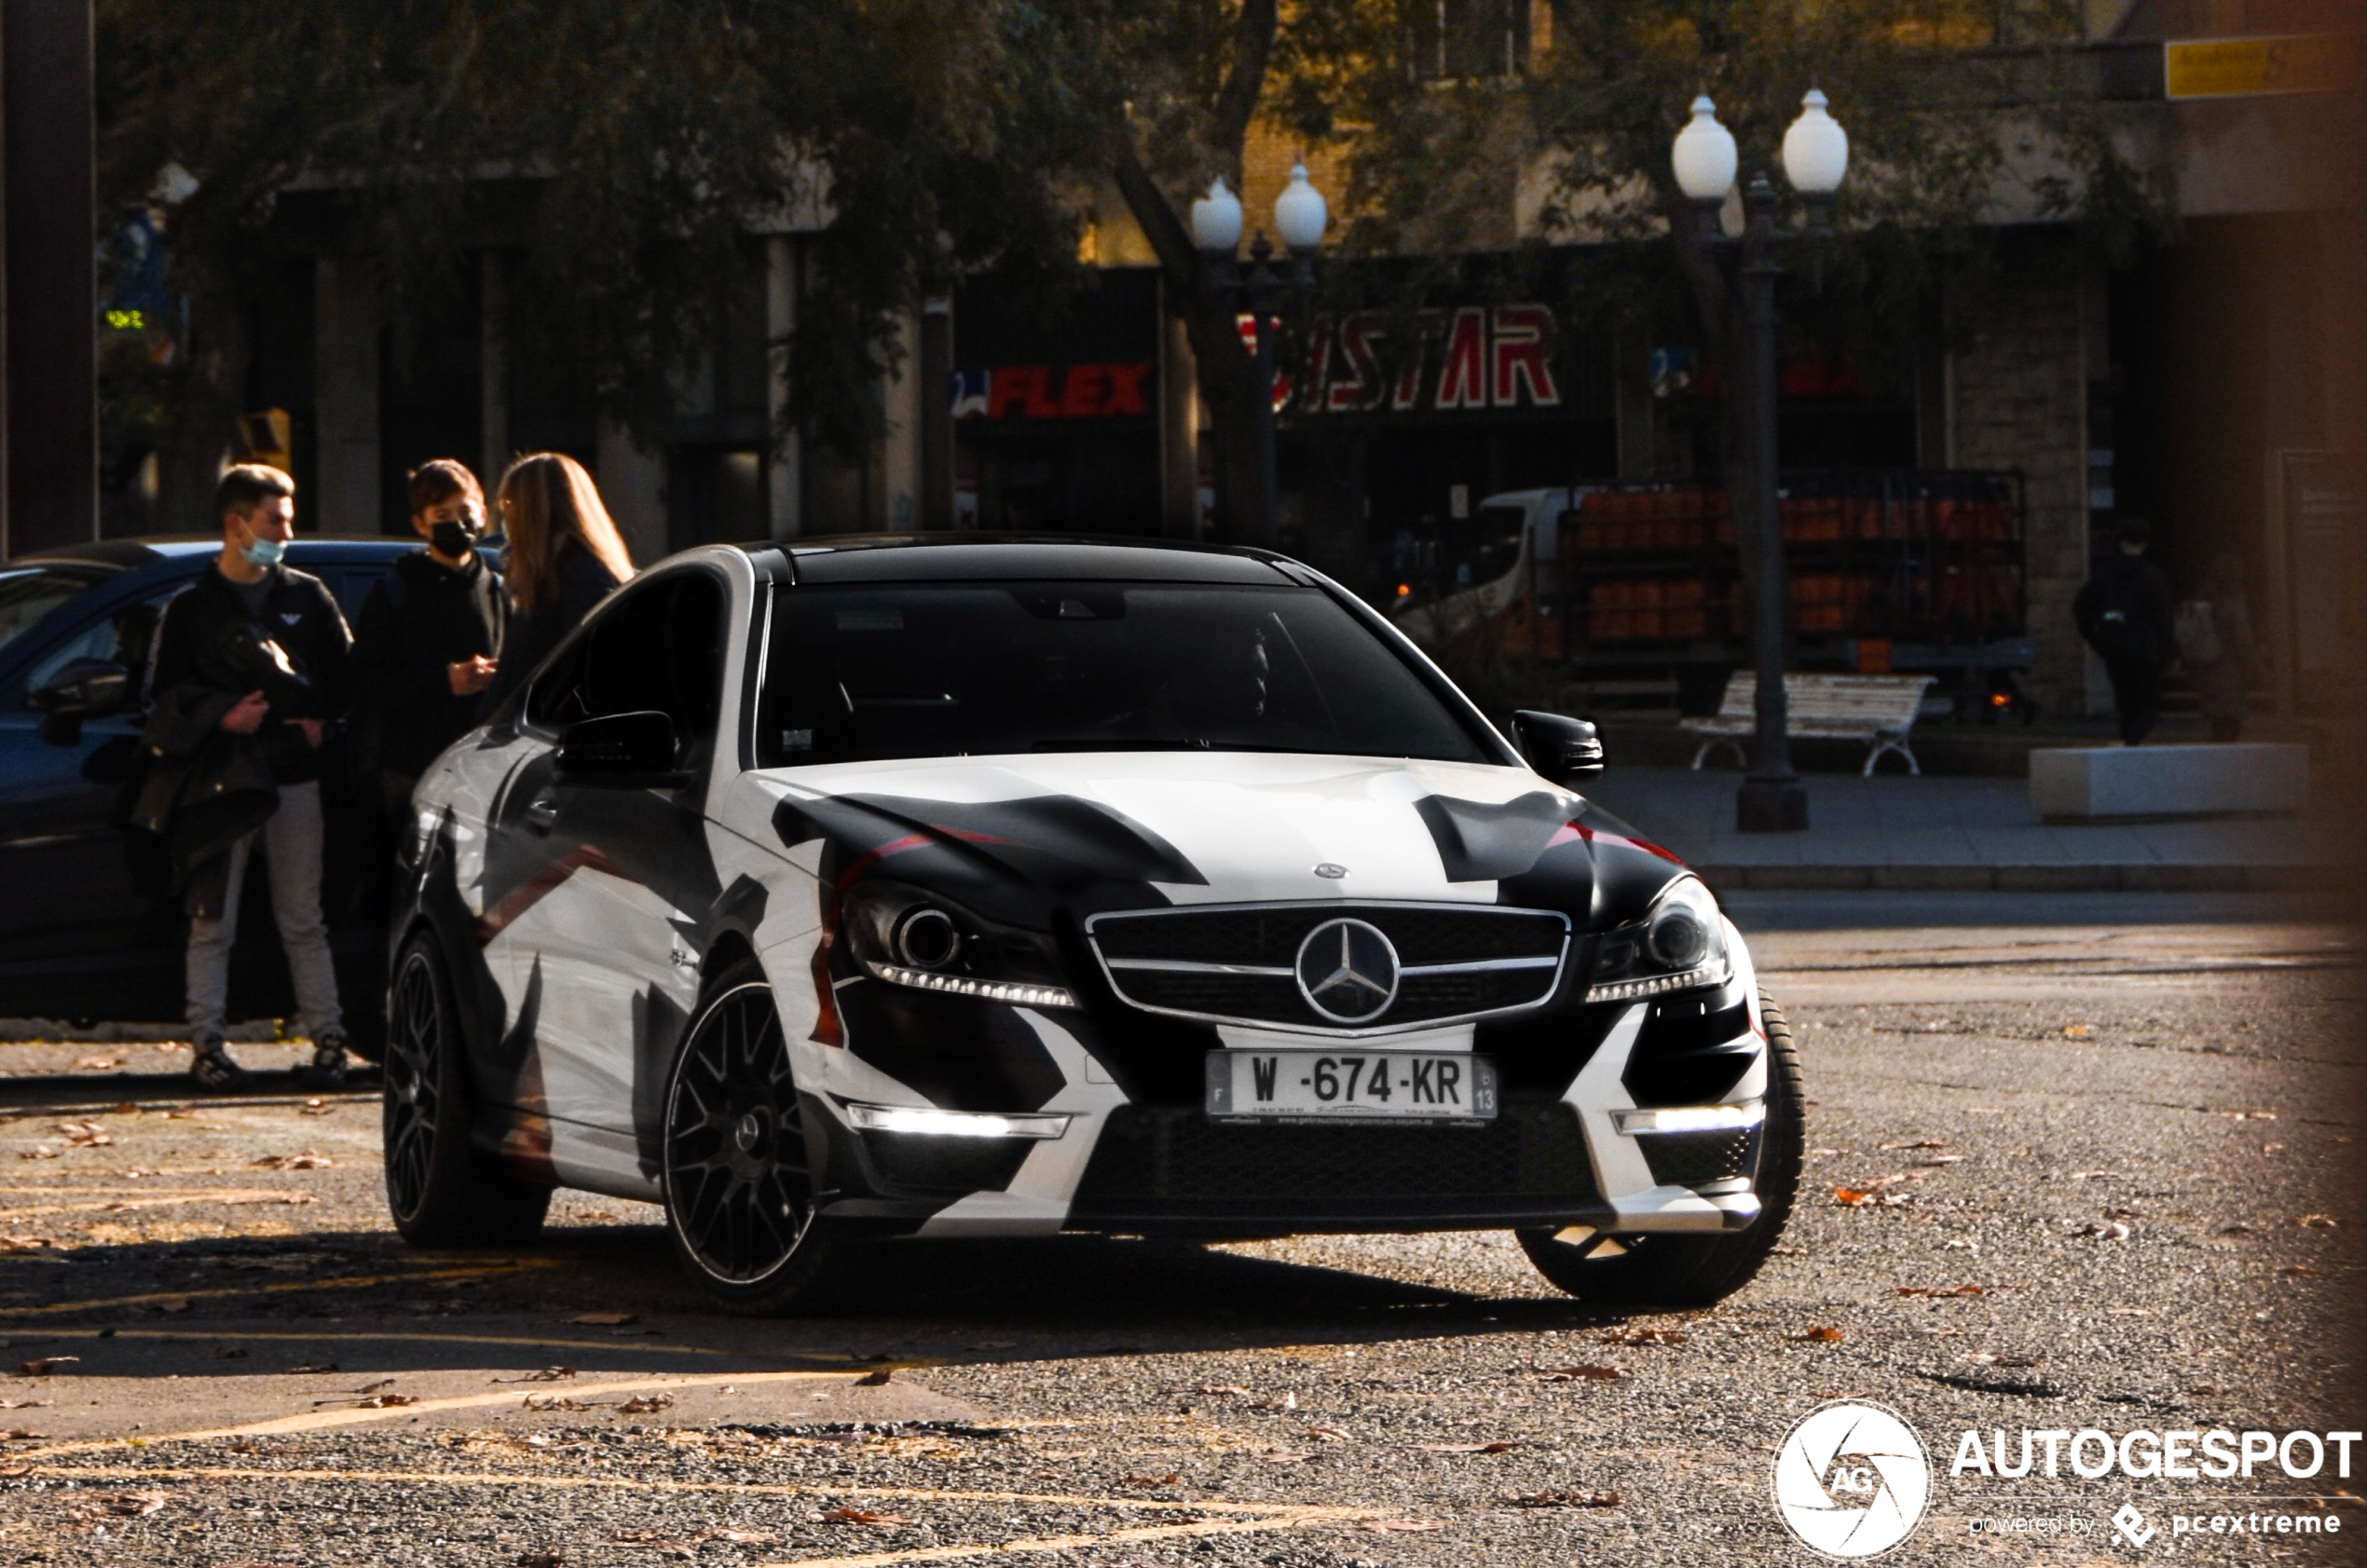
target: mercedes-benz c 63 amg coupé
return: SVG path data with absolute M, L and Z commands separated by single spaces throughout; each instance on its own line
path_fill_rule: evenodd
M 850 1248 L 882 1238 L 1112 1233 L 1233 1238 L 1298 1233 L 1511 1229 L 1553 1284 L 1596 1301 L 1710 1301 L 1741 1286 L 1767 1256 L 1790 1209 L 1801 1162 L 1800 1092 L 1788 1033 L 1712 893 L 1678 862 L 1576 792 L 1602 765 L 1593 727 L 1551 714 L 1515 715 L 1509 740 L 1387 622 L 1322 575 L 1268 552 L 963 537 L 706 550 L 673 557 L 612 595 L 491 722 L 450 749 L 420 783 L 398 866 L 384 1099 L 387 1180 L 395 1222 L 416 1243 L 517 1240 L 539 1226 L 554 1186 L 661 1203 L 681 1262 L 717 1298 L 751 1311 L 809 1302 L 841 1275 Z

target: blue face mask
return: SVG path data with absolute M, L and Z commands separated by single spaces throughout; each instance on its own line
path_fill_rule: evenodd
M 267 568 L 280 565 L 285 556 L 286 541 L 256 537 L 252 539 L 240 551 L 241 556 L 252 566 Z

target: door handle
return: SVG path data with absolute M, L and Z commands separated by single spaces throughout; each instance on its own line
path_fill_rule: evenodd
M 544 796 L 532 800 L 525 810 L 526 824 L 537 833 L 547 834 L 554 828 L 558 817 L 558 807 L 554 797 Z

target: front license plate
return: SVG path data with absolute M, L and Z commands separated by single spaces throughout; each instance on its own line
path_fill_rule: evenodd
M 1219 1050 L 1207 1055 L 1207 1112 L 1213 1119 L 1493 1119 L 1498 1110 L 1496 1070 L 1490 1059 L 1466 1054 Z

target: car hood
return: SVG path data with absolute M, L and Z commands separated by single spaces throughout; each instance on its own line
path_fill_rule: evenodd
M 1679 868 L 1675 859 L 1587 801 L 1521 768 L 1389 758 L 1249 753 L 1067 753 L 974 758 L 924 758 L 770 770 L 753 780 L 778 801 L 773 824 L 787 849 L 822 845 L 821 869 L 841 885 L 876 871 L 964 894 L 965 883 L 1019 884 L 1083 914 L 1099 909 L 1179 904 L 1356 899 L 1518 904 L 1560 909 L 1584 923 L 1629 918 Z M 984 888 L 968 894 L 1004 905 Z

